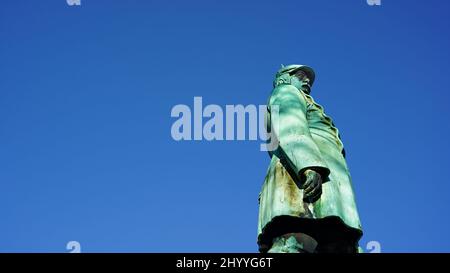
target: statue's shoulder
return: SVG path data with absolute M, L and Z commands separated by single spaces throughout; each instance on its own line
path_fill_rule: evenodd
M 274 88 L 271 94 L 271 100 L 275 99 L 280 100 L 290 100 L 294 99 L 296 100 L 298 99 L 306 101 L 306 97 L 304 96 L 303 92 L 299 91 L 296 87 L 290 84 L 280 84 Z
M 275 96 L 292 94 L 296 94 L 296 95 L 300 93 L 298 89 L 294 86 L 289 84 L 281 84 L 277 86 L 272 90 L 271 96 Z
M 299 92 L 297 88 L 294 86 L 290 84 L 280 84 L 273 89 L 272 94 L 278 93 L 291 92 Z

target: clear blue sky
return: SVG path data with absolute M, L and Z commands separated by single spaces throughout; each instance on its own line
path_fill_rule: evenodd
M 361 247 L 371 240 L 380 241 L 383 252 L 450 252 L 450 185 L 446 172 L 450 166 L 449 48 L 450 2 L 445 0 L 383 0 L 380 7 L 368 7 L 365 0 L 275 1 L 113 1 L 83 0 L 80 7 L 68 7 L 65 0 L 43 1 L 2 0 L 0 10 L 0 252 L 64 252 L 67 241 L 78 240 L 84 252 L 256 252 L 257 198 L 269 161 L 267 154 L 259 151 L 259 141 L 193 141 L 175 142 L 171 137 L 171 108 L 178 103 L 192 105 L 194 96 L 202 96 L 204 104 L 265 104 L 271 89 L 273 75 L 282 63 L 304 63 L 316 68 L 317 78 L 312 94 L 339 127 L 346 148 L 364 232 Z

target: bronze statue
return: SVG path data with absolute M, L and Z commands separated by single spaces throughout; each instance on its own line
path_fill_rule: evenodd
M 350 175 L 345 158 L 345 151 L 338 130 L 319 104 L 314 101 L 310 94 L 315 78 L 315 73 L 310 67 L 302 65 L 291 65 L 282 68 L 277 72 L 272 92 L 267 105 L 266 124 L 267 130 L 277 141 L 277 148 L 269 152 L 271 160 L 259 197 L 258 242 L 260 252 L 281 253 L 297 253 L 301 252 L 324 253 L 336 252 L 343 253 L 355 253 L 359 251 L 358 242 L 362 235 L 362 230 L 355 202 Z

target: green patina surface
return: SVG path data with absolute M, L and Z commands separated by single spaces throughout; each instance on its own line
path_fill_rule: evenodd
M 362 231 L 352 187 L 351 177 L 346 163 L 344 147 L 339 135 L 339 131 L 334 125 L 332 119 L 325 114 L 323 107 L 316 103 L 310 95 L 310 87 L 316 78 L 311 68 L 304 66 L 294 65 L 280 69 L 276 76 L 274 83 L 274 88 L 269 99 L 266 120 L 267 129 L 272 132 L 272 137 L 278 138 L 278 148 L 274 151 L 269 152 L 271 159 L 265 180 L 260 193 L 258 231 L 259 239 L 263 237 L 262 233 L 269 233 L 267 225 L 279 216 L 290 216 L 298 218 L 321 219 L 333 216 L 342 220 L 342 225 L 355 233 L 358 241 Z M 319 172 L 323 178 L 322 193 L 319 199 L 312 204 L 303 202 L 302 175 L 307 168 Z M 299 69 L 304 71 L 309 78 L 309 82 L 302 82 L 291 74 Z M 263 242 L 259 240 L 260 247 Z M 271 111 L 276 107 L 277 111 Z

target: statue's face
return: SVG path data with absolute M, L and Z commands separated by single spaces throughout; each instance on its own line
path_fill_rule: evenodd
M 292 76 L 291 80 L 291 84 L 298 88 L 300 90 L 308 94 L 310 93 L 311 89 L 310 80 L 307 76 L 305 72 L 301 70 L 297 70 Z

